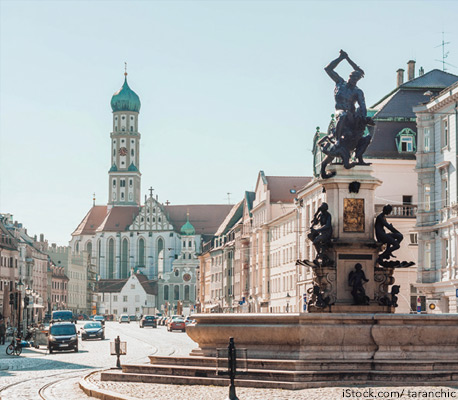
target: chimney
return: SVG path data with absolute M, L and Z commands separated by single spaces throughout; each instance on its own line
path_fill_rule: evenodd
M 40 234 L 40 242 L 44 242 L 44 234 Z
M 419 76 L 423 76 L 424 74 L 424 68 L 422 67 L 420 67 L 419 72 Z
M 407 80 L 409 81 L 415 78 L 415 61 L 413 60 L 409 60 L 407 63 L 408 69 Z
M 397 87 L 398 87 L 403 84 L 404 78 L 404 69 L 401 68 L 397 70 Z

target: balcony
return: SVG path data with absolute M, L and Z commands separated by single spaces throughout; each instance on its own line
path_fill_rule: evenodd
M 410 205 L 392 205 L 393 210 L 392 211 L 388 218 L 416 218 L 417 212 L 417 207 L 416 205 L 412 205 L 408 204 Z M 377 215 L 382 212 L 384 205 L 378 204 L 375 205 L 375 210 Z

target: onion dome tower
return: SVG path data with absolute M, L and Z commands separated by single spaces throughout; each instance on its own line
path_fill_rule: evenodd
M 141 105 L 139 97 L 129 86 L 127 82 L 127 70 L 124 74 L 125 80 L 122 88 L 113 95 L 111 101 L 111 106 L 113 113 L 113 130 L 110 135 L 112 144 L 111 153 L 111 167 L 109 171 L 109 205 L 117 205 L 140 206 L 141 174 L 139 168 L 139 144 L 141 135 L 138 131 L 138 117 Z

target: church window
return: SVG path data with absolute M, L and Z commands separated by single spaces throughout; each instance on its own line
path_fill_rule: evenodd
M 184 249 L 186 246 L 186 242 L 184 239 L 183 244 Z
M 123 114 L 122 119 L 123 120 L 125 120 L 125 116 Z
M 125 165 L 125 162 L 123 161 L 122 160 L 121 165 Z
M 115 158 L 116 154 L 116 149 L 113 149 L 113 155 Z
M 134 119 L 133 115 L 132 117 L 131 115 L 130 120 L 133 121 Z
M 192 241 L 188 241 L 188 247 L 191 248 L 192 246 Z
M 135 150 L 131 149 L 131 154 L 132 158 L 134 155 L 134 151 Z
M 180 286 L 176 285 L 174 287 L 174 300 L 179 300 L 179 287 Z
M 130 131 L 133 132 L 133 126 L 130 126 Z
M 125 187 L 125 179 L 121 179 L 120 182 L 120 187 Z
M 147 222 L 150 222 L 150 220 L 151 219 L 147 218 Z
M 138 243 L 138 266 L 142 267 L 145 266 L 145 242 L 143 238 L 140 238 L 139 242 Z
M 124 200 L 124 192 L 122 192 L 121 195 L 121 200 Z
M 120 278 L 123 279 L 128 277 L 128 254 L 129 250 L 128 241 L 127 239 L 124 239 L 122 243 L 121 260 L 121 274 Z
M 155 217 L 153 217 L 152 220 L 153 223 L 157 222 L 156 221 Z
M 158 222 L 161 222 L 161 217 L 159 217 L 158 220 Z
M 133 140 L 131 140 L 131 144 L 134 145 L 135 141 Z
M 116 187 L 116 181 L 117 180 L 113 179 L 113 187 Z
M 166 284 L 166 286 L 164 286 L 164 300 L 169 300 L 169 288 Z
M 122 138 L 121 143 L 123 143 L 124 145 L 125 141 L 124 138 L 123 140 Z
M 112 239 L 110 239 L 108 243 L 108 269 L 107 278 L 109 279 L 113 279 L 114 277 L 113 273 L 114 269 L 114 240 Z
M 190 290 L 189 285 L 185 285 L 184 290 L 184 300 L 189 300 L 190 294 Z
M 189 252 L 188 259 L 192 259 L 192 257 L 190 253 Z
M 129 182 L 129 186 L 132 187 L 133 183 L 132 179 L 130 179 Z
M 154 207 L 152 212 L 155 213 L 156 213 L 156 209 Z
M 175 277 L 178 277 L 179 275 L 179 270 L 177 269 L 175 269 L 174 273 Z

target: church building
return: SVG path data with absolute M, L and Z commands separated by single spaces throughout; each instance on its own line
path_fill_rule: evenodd
M 111 160 L 108 175 L 108 204 L 101 205 L 94 204 L 73 233 L 70 243 L 73 252 L 87 251 L 90 255 L 90 264 L 94 266 L 99 280 L 128 279 L 132 272 L 145 275 L 150 281 L 157 281 L 158 292 L 156 302 L 158 311 L 165 308 L 172 310 L 180 301 L 182 306 L 192 308 L 196 300 L 196 269 L 199 263 L 197 256 L 201 249 L 201 242 L 212 238 L 216 230 L 231 209 L 232 205 L 175 205 L 161 204 L 151 191 L 141 204 L 140 140 L 139 117 L 141 105 L 139 96 L 129 87 L 126 72 L 123 87 L 112 96 L 111 103 L 113 118 L 110 154 Z

